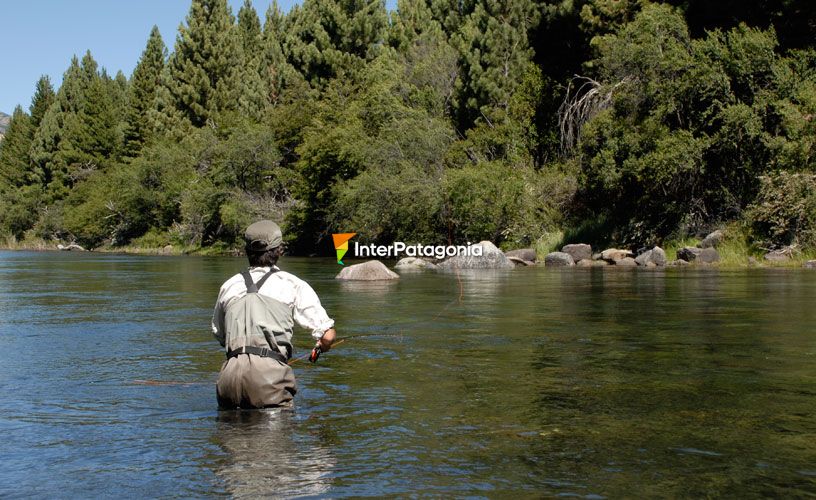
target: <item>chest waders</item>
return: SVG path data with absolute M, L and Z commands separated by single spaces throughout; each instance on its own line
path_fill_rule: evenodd
M 223 408 L 260 408 L 285 404 L 291 401 L 297 390 L 293 370 L 286 364 L 292 353 L 292 334 L 294 323 L 292 312 L 286 304 L 257 292 L 277 270 L 273 268 L 255 284 L 248 270 L 242 273 L 247 290 L 246 295 L 237 299 L 229 305 L 225 315 L 225 343 L 227 359 L 222 366 L 216 386 L 219 406 Z

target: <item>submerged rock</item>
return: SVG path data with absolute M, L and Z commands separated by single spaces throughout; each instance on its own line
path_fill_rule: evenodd
M 457 255 L 444 261 L 439 264 L 439 268 L 448 270 L 461 269 L 512 269 L 516 265 L 508 259 L 506 255 L 491 242 L 487 241 L 483 241 L 469 247 L 471 255 Z M 475 255 L 474 247 L 481 247 L 481 255 Z
M 545 258 L 545 267 L 565 267 L 574 266 L 575 262 L 570 254 L 562 252 L 553 252 L 548 254 Z
M 358 264 L 344 267 L 335 279 L 358 281 L 373 281 L 398 279 L 399 275 L 389 269 L 381 262 L 377 260 L 373 260 Z
M 523 261 L 528 262 L 535 262 L 537 259 L 537 255 L 535 250 L 530 248 L 511 250 L 504 254 L 509 258 L 517 258 Z
M 578 262 L 582 260 L 592 260 L 592 249 L 590 245 L 586 244 L 570 244 L 564 246 L 560 251 L 564 253 L 570 254 L 575 262 Z
M 615 262 L 615 266 L 624 267 L 637 267 L 638 264 L 636 262 L 634 258 L 630 257 L 625 257 L 621 259 L 616 261 Z
M 535 266 L 536 262 L 532 261 L 528 261 L 514 256 L 507 256 L 507 258 L 517 266 Z
M 434 270 L 438 268 L 437 265 L 424 259 L 416 257 L 406 257 L 399 260 L 395 266 L 396 269 L 405 270 L 424 270 L 422 269 Z

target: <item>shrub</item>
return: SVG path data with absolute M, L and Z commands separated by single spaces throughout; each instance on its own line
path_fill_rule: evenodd
M 767 249 L 773 249 L 788 245 L 798 245 L 805 249 L 816 249 L 816 174 L 781 171 L 760 178 L 761 186 L 757 199 L 747 212 L 746 216 L 758 244 Z

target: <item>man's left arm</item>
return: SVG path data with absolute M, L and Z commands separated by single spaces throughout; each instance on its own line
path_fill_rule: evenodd
M 334 328 L 334 320 L 330 318 L 321 304 L 317 295 L 311 287 L 306 283 L 302 281 L 296 295 L 294 307 L 294 319 L 301 326 L 312 331 L 312 336 L 319 344 L 323 352 L 330 350 L 332 344 L 335 340 L 336 336 L 336 332 Z

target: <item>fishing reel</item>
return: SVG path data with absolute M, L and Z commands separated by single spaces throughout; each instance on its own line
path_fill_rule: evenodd
M 319 357 L 322 352 L 322 350 L 319 344 L 317 344 L 312 350 L 309 357 L 309 361 L 313 363 L 316 363 Z

